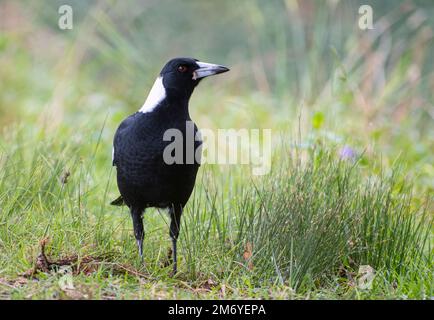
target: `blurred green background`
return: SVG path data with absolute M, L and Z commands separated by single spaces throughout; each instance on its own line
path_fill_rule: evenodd
M 399 162 L 404 173 L 390 193 L 398 199 L 408 199 L 399 184 L 405 179 L 413 196 L 412 207 L 427 207 L 432 220 L 434 189 L 434 6 L 433 0 L 373 1 L 222 0 L 218 1 L 181 0 L 73 1 L 0 1 L 0 274 L 14 275 L 29 268 L 38 251 L 38 241 L 47 234 L 53 238 L 51 250 L 58 255 L 68 252 L 117 252 L 119 261 L 131 261 L 136 255 L 128 214 L 106 204 L 118 195 L 111 163 L 111 143 L 116 128 L 125 117 L 141 107 L 157 75 L 167 60 L 180 55 L 229 66 L 231 72 L 202 82 L 191 99 L 190 113 L 199 128 L 225 128 L 272 129 L 276 151 L 283 140 L 308 151 L 343 147 L 361 156 L 358 166 L 365 177 L 382 180 L 383 173 Z M 238 234 L 231 215 L 241 208 L 251 182 L 243 169 L 234 165 L 231 172 L 217 166 L 203 166 L 196 189 L 202 202 L 215 185 L 222 204 L 197 205 L 190 200 L 188 219 L 196 221 L 191 230 L 212 230 L 209 243 L 200 239 L 183 246 L 182 259 L 193 262 L 183 269 L 206 267 L 188 277 L 189 285 L 225 268 L 225 259 L 232 261 L 231 253 L 242 260 L 244 240 L 231 246 L 242 253 L 227 251 L 227 240 L 220 234 Z M 432 280 L 420 272 L 432 275 L 432 249 L 421 246 L 428 254 L 423 269 L 417 267 L 397 288 L 410 297 L 432 297 Z M 146 223 L 149 227 L 148 266 L 160 257 L 164 224 L 159 215 L 148 215 Z M 227 283 L 235 287 L 233 296 L 247 296 L 243 288 L 256 287 L 248 269 L 242 277 L 236 272 L 228 276 Z M 374 30 L 360 30 L 358 9 L 363 3 L 373 6 Z M 60 30 L 58 8 L 65 3 L 73 8 L 73 30 Z M 307 160 L 324 161 L 312 177 L 334 177 L 330 172 L 334 160 L 313 157 Z M 314 185 L 301 173 L 301 195 L 307 194 L 328 208 L 328 203 L 315 196 Z M 98 273 L 94 278 L 84 278 L 83 282 L 94 281 L 100 285 L 101 296 L 122 294 L 111 288 L 110 280 L 103 284 Z M 371 207 L 367 199 L 366 212 L 375 222 L 384 202 L 381 188 L 375 194 L 382 200 Z M 16 297 L 38 294 L 44 297 L 52 293 L 32 283 Z M 392 237 L 379 222 L 377 232 L 393 242 L 407 237 L 404 231 Z M 372 255 L 384 256 L 382 241 L 370 240 Z M 125 281 L 126 295 L 134 293 L 136 283 Z M 70 173 L 70 182 L 65 189 L 58 179 Z M 385 215 L 391 214 L 399 226 L 401 217 L 385 207 Z M 396 288 L 385 281 L 379 295 Z M 358 183 L 352 190 L 364 190 L 364 180 L 355 177 Z M 275 289 L 272 297 L 287 297 L 288 292 Z M 171 281 L 163 277 L 163 290 L 172 290 Z M 308 204 L 300 200 L 301 213 L 310 213 Z M 324 276 L 320 272 L 312 287 L 318 287 Z M 208 170 L 217 172 L 215 181 L 208 180 Z M 269 235 L 286 242 L 287 234 Z M 49 289 L 57 292 L 57 278 L 49 278 L 55 284 Z M 334 261 L 326 271 L 336 275 Z M 337 248 L 331 235 L 328 248 Z M 294 191 L 276 190 L 282 196 Z M 297 212 L 294 208 L 282 208 L 284 212 Z M 333 294 L 336 286 L 333 282 L 328 289 Z M 280 175 L 281 183 L 285 186 L 286 175 Z M 251 209 L 258 202 L 251 196 Z M 181 242 L 189 235 L 181 231 Z M 289 158 L 291 153 L 282 153 L 281 158 Z M 150 270 L 159 276 L 159 267 Z M 277 206 L 270 200 L 272 211 Z M 268 288 L 260 296 L 269 295 Z M 214 243 L 222 245 L 217 251 Z
M 22 124 L 39 128 L 52 128 L 93 126 L 97 132 L 107 116 L 108 131 L 103 134 L 111 134 L 121 119 L 141 106 L 158 72 L 168 59 L 178 56 L 187 56 L 231 66 L 231 73 L 203 83 L 200 91 L 193 96 L 191 112 L 199 127 L 222 128 L 272 128 L 277 132 L 300 121 L 304 139 L 311 140 L 312 133 L 334 142 L 347 141 L 362 151 L 381 153 L 388 160 L 400 156 L 410 163 L 425 188 L 433 188 L 434 84 L 434 4 L 430 1 L 297 1 L 293 0 L 249 1 L 70 1 L 73 11 L 73 30 L 60 30 L 58 26 L 58 8 L 64 1 L 4 1 L 0 2 L 0 125 L 4 133 L 8 127 Z M 371 4 L 374 15 L 374 30 L 360 30 L 358 26 L 358 7 L 363 4 Z

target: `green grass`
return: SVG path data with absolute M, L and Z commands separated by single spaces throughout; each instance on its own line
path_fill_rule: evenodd
M 324 148 L 312 148 L 306 151 L 297 147 L 285 148 L 276 152 L 272 173 L 263 177 L 250 176 L 248 168 L 226 168 L 221 172 L 211 164 L 203 166 L 193 195 L 184 213 L 180 241 L 180 273 L 172 280 L 169 268 L 162 267 L 169 244 L 167 218 L 164 212 L 148 209 L 145 215 L 145 236 L 144 265 L 140 265 L 128 210 L 106 205 L 116 193 L 108 157 L 104 166 L 105 177 L 96 178 L 97 157 L 105 142 L 101 138 L 105 134 L 95 135 L 95 143 L 83 144 L 81 140 L 90 133 L 84 132 L 67 134 L 59 145 L 59 136 L 23 129 L 9 141 L 2 141 L 1 181 L 0 260 L 2 296 L 16 298 L 62 298 L 74 297 L 103 298 L 208 298 L 212 297 L 241 298 L 369 297 L 428 298 L 432 296 L 432 255 L 429 239 L 433 220 L 427 213 L 428 202 L 423 206 L 413 204 L 410 187 L 394 169 L 368 177 L 359 160 L 347 162 L 339 159 L 336 150 Z M 46 250 L 49 259 L 78 255 L 79 259 L 109 255 L 90 273 L 72 273 L 72 267 L 37 275 L 37 281 L 14 282 L 20 275 L 32 267 L 40 250 L 39 241 L 47 236 L 50 240 Z M 370 265 L 376 273 L 371 290 L 362 290 L 358 284 L 358 270 L 361 265 Z M 70 174 L 66 183 L 61 182 L 67 170 Z M 134 271 L 120 272 L 119 265 Z M 65 284 L 68 278 L 73 284 L 69 290 Z
M 376 29 L 371 32 L 361 32 L 355 23 L 358 4 L 354 1 L 337 2 L 281 1 L 240 1 L 235 8 L 232 1 L 204 2 L 185 0 L 181 11 L 177 2 L 116 2 L 74 2 L 74 30 L 66 32 L 57 29 L 57 3 L 2 1 L 0 8 L 9 19 L 0 26 L 0 299 L 24 299 L 219 298 L 320 299 L 432 299 L 433 295 L 434 130 L 433 119 L 434 50 L 431 1 L 418 0 L 399 7 L 395 1 L 373 1 Z M 166 212 L 153 209 L 146 210 L 144 264 L 140 264 L 127 209 L 108 205 L 118 195 L 111 160 L 111 142 L 118 123 L 140 107 L 162 64 L 171 57 L 188 55 L 232 67 L 229 73 L 203 82 L 192 97 L 190 112 L 199 128 L 273 129 L 273 160 L 270 175 L 253 177 L 249 166 L 202 165 L 193 194 L 183 215 L 179 245 L 179 275 L 170 278 L 171 267 L 162 267 L 170 244 Z M 81 272 L 77 272 L 77 263 L 36 274 L 34 279 L 21 275 L 35 266 L 42 239 L 49 237 L 44 253 L 53 261 L 63 258 L 79 262 Z M 375 277 L 366 287 L 361 282 L 367 265 L 374 269 Z M 342 147 L 350 147 L 357 157 L 346 161 L 339 157 Z M 214 41 L 202 41 L 204 33 Z

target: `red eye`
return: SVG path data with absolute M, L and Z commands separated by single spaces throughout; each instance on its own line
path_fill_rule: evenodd
M 181 65 L 178 67 L 178 71 L 182 73 L 186 72 L 187 71 L 187 67 L 185 65 Z

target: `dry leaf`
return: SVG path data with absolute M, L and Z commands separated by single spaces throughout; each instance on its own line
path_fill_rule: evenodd
M 375 277 L 375 269 L 368 265 L 362 265 L 359 267 L 358 274 L 359 278 L 358 279 L 358 287 L 361 289 L 368 289 L 368 290 L 372 288 L 372 284 Z
M 226 297 L 226 285 L 224 284 L 222 284 L 220 288 L 220 296 L 224 298 Z
M 245 246 L 245 250 L 243 254 L 243 258 L 246 260 L 249 260 L 251 258 L 252 254 L 252 244 L 249 242 L 247 242 Z
M 60 288 L 64 291 L 70 290 L 74 290 L 75 289 L 73 281 L 73 278 L 71 273 L 67 273 L 59 279 L 58 283 Z
M 253 247 L 251 242 L 247 242 L 245 246 L 245 250 L 243 254 L 243 258 L 248 262 L 248 266 L 249 270 L 252 270 L 253 268 L 253 264 L 251 260 L 252 255 Z

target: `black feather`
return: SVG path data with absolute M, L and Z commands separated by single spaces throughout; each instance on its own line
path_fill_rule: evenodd
M 190 96 L 202 77 L 197 78 L 196 70 L 207 69 L 203 77 L 228 71 L 225 67 L 215 65 L 214 73 L 210 72 L 210 64 L 200 66 L 196 59 L 178 58 L 168 62 L 160 73 L 161 81 L 164 92 L 161 96 L 161 100 L 155 103 L 149 111 L 137 112 L 124 120 L 118 128 L 114 136 L 113 155 L 113 164 L 116 168 L 117 174 L 117 183 L 121 196 L 110 204 L 118 206 L 126 204 L 130 209 L 133 222 L 134 232 L 140 255 L 142 258 L 144 233 L 142 220 L 144 210 L 149 207 L 168 208 L 171 216 L 170 233 L 172 240 L 173 272 L 177 271 L 177 251 L 176 242 L 179 234 L 182 211 L 193 190 L 198 169 L 200 165 L 200 159 L 196 159 L 195 155 L 200 153 L 200 149 L 202 142 L 196 139 L 197 128 L 190 118 L 188 107 Z M 167 164 L 164 158 L 167 146 L 175 141 L 167 141 L 165 134 L 170 130 L 174 130 L 181 135 L 182 140 L 176 142 L 181 143 L 177 151 L 182 159 L 179 163 Z
M 125 204 L 123 199 L 122 196 L 119 196 L 119 197 L 111 202 L 109 203 L 112 205 L 117 206 L 121 206 Z

